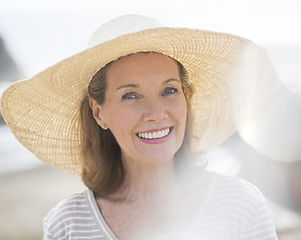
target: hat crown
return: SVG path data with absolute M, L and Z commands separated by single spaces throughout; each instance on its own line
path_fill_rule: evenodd
M 114 19 L 98 27 L 92 35 L 89 41 L 88 46 L 90 48 L 102 43 L 124 35 L 133 33 L 149 29 L 164 27 L 162 23 L 155 19 L 150 17 L 138 15 L 126 15 Z

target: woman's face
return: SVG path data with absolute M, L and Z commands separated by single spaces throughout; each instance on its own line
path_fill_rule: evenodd
M 135 164 L 156 164 L 172 160 L 182 143 L 184 137 L 187 111 L 186 99 L 182 90 L 182 86 L 177 65 L 175 61 L 163 55 L 154 53 L 138 53 L 122 58 L 111 65 L 107 73 L 107 87 L 105 101 L 102 105 L 95 103 L 91 104 L 97 124 L 105 128 L 109 128 L 115 137 L 120 146 L 123 160 L 127 161 L 135 162 Z

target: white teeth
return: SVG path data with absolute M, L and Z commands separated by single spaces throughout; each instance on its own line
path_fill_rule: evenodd
M 160 137 L 164 136 L 164 134 L 162 130 L 158 132 L 158 137 Z
M 170 130 L 170 128 L 169 128 L 155 132 L 143 133 L 138 133 L 138 135 L 140 138 L 149 139 L 154 139 L 163 137 L 169 134 Z

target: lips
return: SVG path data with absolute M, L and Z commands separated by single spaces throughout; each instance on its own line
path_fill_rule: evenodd
M 155 130 L 144 132 L 140 132 L 136 134 L 139 138 L 147 140 L 156 139 L 164 138 L 165 137 L 172 131 L 173 127 L 168 127 L 170 128 L 158 129 L 160 130 Z

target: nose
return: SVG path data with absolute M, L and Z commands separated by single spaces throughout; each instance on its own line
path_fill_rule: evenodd
M 149 101 L 145 102 L 143 111 L 143 115 L 142 117 L 144 121 L 151 122 L 158 122 L 162 121 L 168 117 L 166 106 L 162 102 L 158 100 L 150 99 Z

